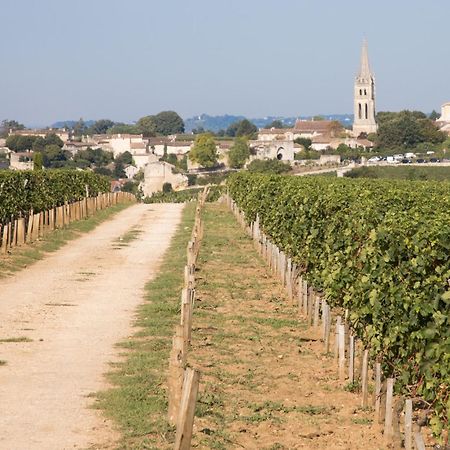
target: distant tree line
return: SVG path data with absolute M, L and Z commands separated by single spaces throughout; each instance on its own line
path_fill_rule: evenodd
M 98 120 L 88 127 L 82 118 L 72 128 L 74 136 L 80 137 L 84 135 L 105 134 L 142 134 L 146 137 L 154 137 L 158 135 L 166 136 L 172 134 L 184 133 L 184 123 L 182 118 L 174 111 L 163 111 L 155 115 L 150 115 L 142 117 L 134 124 L 127 124 L 106 119 Z

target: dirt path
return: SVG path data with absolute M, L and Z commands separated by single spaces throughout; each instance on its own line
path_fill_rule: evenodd
M 111 428 L 98 411 L 89 408 L 92 402 L 88 395 L 105 387 L 103 375 L 108 369 L 108 362 L 117 358 L 118 352 L 113 345 L 130 334 L 135 309 L 141 300 L 144 285 L 154 274 L 181 217 L 182 205 L 144 205 L 140 204 L 127 209 L 85 236 L 71 242 L 60 250 L 11 278 L 0 281 L 0 360 L 6 360 L 6 365 L 0 366 L 0 397 L 2 412 L 0 419 L 0 449 L 11 450 L 57 450 L 89 447 L 112 448 L 115 437 Z M 27 338 L 24 342 L 4 342 L 5 339 L 16 340 Z

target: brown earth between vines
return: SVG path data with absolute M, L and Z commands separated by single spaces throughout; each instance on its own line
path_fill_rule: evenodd
M 297 318 L 297 309 L 290 305 L 279 283 L 271 276 L 248 239 L 224 206 L 210 205 L 205 214 L 205 237 L 200 253 L 192 345 L 188 358 L 189 363 L 201 371 L 200 391 L 194 428 L 193 448 L 298 449 L 386 449 L 381 433 L 372 423 L 372 411 L 360 409 L 360 396 L 343 390 L 343 383 L 338 381 L 333 355 L 323 353 L 323 345 L 316 330 L 306 328 L 305 322 Z

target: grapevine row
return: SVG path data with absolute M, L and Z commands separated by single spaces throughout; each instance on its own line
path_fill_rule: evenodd
M 0 172 L 0 224 L 21 216 L 26 216 L 32 210 L 36 212 L 47 210 L 65 203 L 77 201 L 87 196 L 93 196 L 103 192 L 108 192 L 110 188 L 108 179 L 92 172 L 83 171 L 53 170 L 51 171 L 20 171 L 16 172 L 8 171 Z
M 308 282 L 323 293 L 331 306 L 348 309 L 350 326 L 377 360 L 382 363 L 384 375 L 397 378 L 396 386 L 406 395 L 423 398 L 434 412 L 430 424 L 437 435 L 447 428 L 450 409 L 450 204 L 450 187 L 449 183 L 416 182 L 392 180 L 355 180 L 312 177 L 304 178 L 258 175 L 241 172 L 232 176 L 228 182 L 229 193 L 243 211 L 248 222 L 254 221 L 258 215 L 260 228 L 295 262 Z

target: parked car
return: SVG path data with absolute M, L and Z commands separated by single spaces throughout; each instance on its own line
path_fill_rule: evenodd
M 377 162 L 381 160 L 381 158 L 377 156 L 374 156 L 370 158 L 368 160 L 369 163 Z
M 416 160 L 416 163 L 425 163 L 428 162 L 424 159 L 422 158 L 420 158 Z
M 411 164 L 412 162 L 411 160 L 407 158 L 403 158 L 401 161 L 402 164 Z
M 430 162 L 433 163 L 439 163 L 440 161 L 440 159 L 436 158 L 430 158 Z
M 386 162 L 392 164 L 397 164 L 399 161 L 399 159 L 396 159 L 396 158 L 392 156 L 388 156 L 386 159 Z

